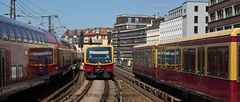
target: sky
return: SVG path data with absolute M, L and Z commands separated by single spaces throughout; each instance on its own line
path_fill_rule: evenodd
M 40 26 L 41 21 L 41 15 L 58 15 L 59 19 L 53 19 L 53 22 L 56 29 L 57 33 L 61 33 L 68 29 L 92 28 L 93 27 L 112 27 L 116 21 L 116 16 L 123 14 L 134 14 L 153 15 L 157 15 L 162 16 L 166 15 L 168 11 L 175 8 L 179 6 L 188 0 L 17 0 L 17 14 L 21 15 L 27 15 L 35 17 L 40 19 L 39 21 L 30 17 L 20 17 L 16 19 L 20 21 L 26 23 L 30 20 L 33 26 L 39 26 L 45 29 L 47 29 L 47 18 L 43 19 L 43 24 L 44 25 Z M 0 0 L 0 15 L 3 15 L 9 13 L 9 0 Z M 63 25 L 67 28 L 62 28 L 61 25 Z M 190 0 L 193 1 L 200 1 L 198 0 Z M 24 14 L 20 11 L 26 12 Z M 204 0 L 202 1 L 208 1 Z

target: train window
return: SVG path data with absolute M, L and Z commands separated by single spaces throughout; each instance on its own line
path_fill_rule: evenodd
M 43 36 L 43 34 L 39 34 L 39 36 L 41 40 L 43 45 L 45 44 Z
M 221 78 L 226 78 L 228 77 L 228 73 L 229 59 L 229 48 L 226 46 L 222 46 L 220 47 L 209 47 L 207 52 L 208 54 L 208 67 L 207 72 L 208 70 L 207 74 L 212 76 L 223 77 Z
M 181 64 L 181 49 L 177 49 L 175 55 L 176 53 L 176 64 Z
M 8 35 L 6 31 L 6 29 L 3 23 L 0 22 L 0 31 L 2 32 L 0 32 L 2 35 L 2 39 L 4 40 L 8 40 L 9 39 Z
M 164 63 L 168 65 L 171 64 L 175 64 L 175 50 L 173 49 L 169 49 L 171 50 L 166 50 L 165 54 L 166 58 L 166 63 Z
M 240 47 L 239 45 L 238 52 L 238 79 L 240 82 Z
M 200 75 L 204 75 L 204 71 L 205 63 L 204 64 L 205 60 L 205 52 L 203 47 L 199 48 L 198 49 L 198 74 Z
M 7 24 L 8 32 L 10 36 L 10 38 L 12 41 L 16 41 L 15 35 L 13 31 L 12 26 L 9 24 Z
M 35 32 L 31 31 L 33 35 L 35 38 L 35 43 L 38 44 L 39 44 L 40 40 L 39 42 L 38 34 Z
M 28 36 L 29 43 L 33 43 L 33 39 L 32 35 L 29 30 L 26 30 L 26 33 Z
M 44 44 L 47 45 L 47 39 L 45 35 L 44 34 L 42 35 L 44 40 Z
M 21 80 L 22 80 L 23 76 L 24 76 L 23 65 L 18 65 L 18 79 Z
M 21 26 L 20 29 L 19 29 L 22 35 L 23 39 L 23 41 L 27 43 L 28 41 L 28 39 L 25 31 Z
M 36 35 L 38 39 L 38 43 L 41 45 L 42 44 L 42 40 L 41 36 L 39 32 L 35 32 Z
M 16 35 L 17 41 L 23 42 L 22 41 L 22 39 L 21 34 L 17 26 L 14 26 L 14 30 Z
M 158 49 L 158 64 L 164 64 L 165 60 L 164 62 L 164 50 L 162 49 Z
M 17 76 L 17 70 L 16 66 L 12 66 L 11 69 L 11 78 L 12 80 L 16 80 Z
M 187 49 L 183 49 L 183 71 L 193 73 L 195 73 L 195 59 L 196 55 L 195 52 L 196 52 L 194 48 L 189 48 Z
M 32 31 L 30 31 L 31 35 L 32 33 L 33 41 L 36 45 L 38 41 L 37 40 L 36 35 L 35 37 L 36 34 Z

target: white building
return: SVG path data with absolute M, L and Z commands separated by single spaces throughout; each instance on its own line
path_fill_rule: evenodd
M 147 36 L 147 40 L 146 43 L 149 44 L 158 43 L 159 41 L 159 35 L 160 31 L 159 33 L 159 28 L 154 28 L 156 29 L 150 29 L 146 31 Z
M 162 42 L 167 40 L 171 40 L 179 38 L 193 35 L 198 34 L 202 34 L 206 33 L 207 29 L 207 23 L 208 15 L 207 10 L 208 2 L 206 1 L 188 1 L 184 3 L 181 6 L 169 11 L 165 21 L 166 22 L 160 23 L 160 30 L 159 41 Z

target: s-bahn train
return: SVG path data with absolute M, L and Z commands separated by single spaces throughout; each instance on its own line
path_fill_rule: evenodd
M 23 23 L 1 16 L 0 17 L 0 90 L 0 99 L 4 98 L 14 93 L 27 89 L 45 82 L 54 77 L 65 74 L 69 70 L 68 66 L 74 63 L 77 55 L 74 47 L 68 43 L 53 34 L 47 33 L 45 31 L 37 29 L 33 27 Z
M 180 90 L 187 93 L 187 95 L 195 95 L 203 98 L 209 100 L 218 100 L 228 102 L 240 102 L 240 28 L 234 29 L 218 32 L 216 32 L 183 38 L 176 40 L 156 44 L 148 45 L 143 45 L 135 46 L 133 56 L 134 54 L 133 73 L 142 78 L 146 78 L 156 82 L 160 85 L 164 85 L 177 90 Z
M 114 51 L 112 46 L 110 45 L 92 45 L 84 48 L 84 73 L 87 79 L 102 78 L 111 78 L 113 77 L 114 67 L 114 58 L 113 60 L 114 54 L 113 56 Z

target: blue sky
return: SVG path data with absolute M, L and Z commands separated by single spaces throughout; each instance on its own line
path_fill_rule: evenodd
M 69 29 L 81 28 L 92 27 L 113 27 L 113 26 L 115 22 L 116 15 L 123 14 L 138 14 L 151 15 L 158 14 L 158 12 L 160 16 L 166 15 L 168 11 L 177 7 L 181 5 L 182 3 L 188 1 L 186 0 L 21 0 L 24 4 L 25 4 L 34 11 L 35 11 L 42 15 L 58 15 L 63 25 L 64 25 Z M 9 5 L 9 0 L 0 0 L 0 16 L 9 12 L 9 8 L 8 7 L 1 4 L 1 2 Z M 32 25 L 36 26 L 40 24 L 40 21 L 35 20 L 31 18 Z M 18 20 L 24 22 L 28 22 L 27 17 L 23 17 L 25 18 L 18 18 Z M 60 25 L 57 20 L 55 18 L 54 22 L 56 26 Z M 60 34 L 65 29 L 60 29 L 62 30 L 57 30 Z M 19 4 L 24 6 L 19 0 L 17 0 Z M 40 7 L 46 10 L 39 9 L 39 7 Z M 37 14 L 33 13 L 33 15 L 38 16 Z M 19 11 L 16 13 L 21 14 Z M 202 1 L 206 1 L 208 0 L 204 0 Z M 44 25 L 45 27 L 46 29 L 46 25 Z M 27 2 L 30 1 L 31 3 Z M 190 0 L 193 1 L 195 0 Z M 37 5 L 32 5 L 35 4 Z

